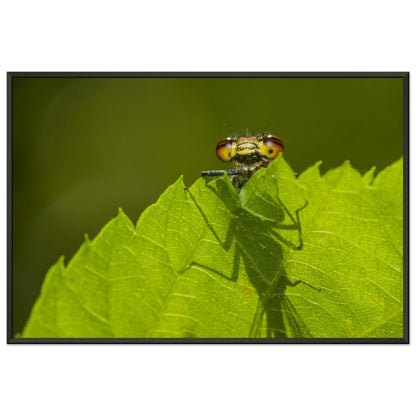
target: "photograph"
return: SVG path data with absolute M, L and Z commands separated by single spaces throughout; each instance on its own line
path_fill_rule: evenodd
M 8 343 L 409 343 L 408 268 L 409 76 L 408 72 L 253 73 L 185 72 L 172 73 L 8 72 Z

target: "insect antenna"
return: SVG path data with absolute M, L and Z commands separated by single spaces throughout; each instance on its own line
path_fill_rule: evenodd
M 233 138 L 234 136 L 234 134 L 231 128 L 224 122 L 221 124 L 227 129 L 231 136 L 229 137 Z

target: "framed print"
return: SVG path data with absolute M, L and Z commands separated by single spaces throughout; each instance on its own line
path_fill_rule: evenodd
M 408 290 L 408 177 L 409 73 L 8 73 L 8 247 L 8 343 L 408 343 L 409 319 Z

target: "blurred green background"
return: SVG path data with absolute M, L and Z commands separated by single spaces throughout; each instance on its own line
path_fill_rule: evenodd
M 192 184 L 203 170 L 226 168 L 214 155 L 217 141 L 230 135 L 224 123 L 234 132 L 249 130 L 260 133 L 267 125 L 267 132 L 277 135 L 284 141 L 286 159 L 298 173 L 319 160 L 323 160 L 322 172 L 335 167 L 348 158 L 357 169 L 366 170 L 374 166 L 379 170 L 401 157 L 403 149 L 403 80 L 398 78 L 179 78 L 13 78 L 13 303 L 14 333 L 21 331 L 40 290 L 41 283 L 49 267 L 64 253 L 67 263 L 83 242 L 85 232 L 93 238 L 121 206 L 134 223 L 146 207 L 157 200 L 161 193 L 182 174 L 186 185 Z

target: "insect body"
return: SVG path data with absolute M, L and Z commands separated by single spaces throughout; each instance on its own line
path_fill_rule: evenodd
M 243 137 L 233 136 L 225 138 L 219 141 L 216 148 L 217 157 L 224 162 L 233 162 L 235 166 L 234 170 L 217 170 L 203 171 L 201 176 L 212 177 L 221 176 L 227 173 L 230 177 L 235 188 L 240 191 L 242 187 L 257 170 L 267 167 L 271 160 L 275 159 L 284 149 L 283 141 L 275 135 L 263 135 L 259 136 L 251 136 Z

